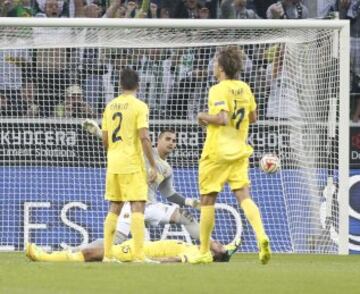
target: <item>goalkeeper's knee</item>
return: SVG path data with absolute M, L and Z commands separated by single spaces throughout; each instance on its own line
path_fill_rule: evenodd
M 172 218 L 175 223 L 179 224 L 184 226 L 192 238 L 197 239 L 199 239 L 200 230 L 198 221 L 197 221 L 191 213 L 184 209 L 179 209 L 181 210 L 176 210 L 173 217 Z

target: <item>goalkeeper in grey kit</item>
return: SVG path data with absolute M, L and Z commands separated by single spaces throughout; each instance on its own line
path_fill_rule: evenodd
M 185 198 L 176 191 L 173 184 L 173 171 L 166 159 L 169 155 L 176 147 L 176 135 L 174 131 L 170 129 L 163 129 L 159 135 L 156 148 L 153 148 L 154 155 L 157 165 L 158 171 L 157 178 L 154 183 L 149 183 L 148 196 L 148 201 L 145 207 L 144 217 L 147 224 L 151 226 L 156 226 L 160 224 L 167 224 L 171 223 L 183 225 L 186 229 L 191 237 L 195 239 L 199 239 L 199 225 L 196 219 L 187 211 L 182 208 L 185 207 L 199 208 L 199 200 L 191 198 Z M 130 206 L 127 202 L 123 208 L 119 217 L 116 230 L 115 244 L 119 244 L 128 239 L 130 228 L 130 217 L 131 211 Z M 83 129 L 101 139 L 101 131 L 96 121 L 86 119 L 83 124 Z M 175 204 L 167 204 L 160 202 L 155 198 L 158 191 L 162 197 Z M 147 170 L 149 165 L 145 157 L 145 163 Z

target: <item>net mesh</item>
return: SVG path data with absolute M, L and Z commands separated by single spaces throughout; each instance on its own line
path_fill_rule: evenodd
M 168 159 L 174 170 L 174 182 L 177 191 L 187 197 L 198 198 L 197 169 L 205 133 L 195 121 L 197 112 L 206 110 L 208 89 L 215 82 L 212 71 L 213 57 L 217 50 L 229 44 L 237 44 L 244 51 L 243 70 L 240 78 L 251 86 L 257 100 L 259 121 L 251 127 L 249 141 L 255 149 L 249 171 L 252 184 L 252 195 L 259 208 L 274 252 L 337 252 L 338 211 L 336 186 L 338 157 L 337 110 L 339 86 L 337 82 L 339 76 L 336 31 L 328 29 L 181 29 L 136 29 L 102 28 L 0 27 L 0 95 L 1 102 L 0 135 L 0 248 L 20 250 L 27 241 L 54 248 L 80 245 L 101 237 L 107 205 L 104 200 L 105 156 L 100 140 L 84 131 L 81 125 L 85 118 L 100 120 L 104 105 L 119 93 L 119 75 L 123 67 L 132 67 L 139 72 L 141 81 L 138 97 L 149 105 L 152 140 L 154 144 L 160 130 L 165 127 L 173 128 L 177 134 L 177 148 Z M 257 251 L 256 241 L 251 228 L 227 186 L 218 199 L 214 238 L 226 244 L 238 237 L 242 238 L 241 252 Z M 151 238 L 190 238 L 181 226 L 169 225 L 150 229 Z M 264 153 L 276 153 L 281 160 L 281 170 L 274 174 L 266 174 L 258 169 L 258 163 Z M 198 218 L 199 211 L 188 209 Z

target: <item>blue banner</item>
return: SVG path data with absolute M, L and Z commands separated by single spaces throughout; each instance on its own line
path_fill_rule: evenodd
M 350 184 L 349 203 L 350 208 L 349 227 L 349 239 L 350 243 L 349 245 L 350 249 L 350 253 L 360 254 L 360 170 L 356 169 L 350 171 Z
M 0 248 L 13 248 L 13 250 L 22 250 L 25 242 L 29 241 L 55 249 L 83 244 L 102 237 L 104 219 L 108 205 L 103 199 L 105 170 L 92 168 L 68 167 L 1 167 L 0 172 L 0 229 Z M 310 238 L 314 233 L 314 224 L 311 220 L 313 201 L 311 197 L 310 185 L 301 179 L 302 170 L 284 170 L 280 173 L 268 175 L 252 167 L 250 171 L 253 199 L 259 205 L 267 233 L 271 239 L 274 251 L 283 252 L 316 252 L 320 249 L 314 247 L 316 240 Z M 242 237 L 242 251 L 249 252 L 257 251 L 256 241 L 251 228 L 245 219 L 230 191 L 226 188 L 218 200 L 214 238 L 224 243 L 230 242 L 236 237 Z M 178 191 L 187 197 L 198 197 L 197 172 L 195 168 L 174 169 L 175 184 Z M 188 237 L 181 227 L 167 226 L 159 228 L 150 228 L 150 234 L 153 239 L 178 236 L 187 239 Z M 352 217 L 350 231 L 354 236 L 359 235 L 359 219 Z M 331 240 L 326 245 L 326 252 L 336 252 L 336 242 Z M 316 181 L 326 185 L 326 174 L 320 170 Z M 359 212 L 359 197 L 354 194 L 354 200 L 351 202 L 355 211 Z M 360 193 L 360 182 L 354 186 L 352 193 Z M 330 224 L 331 229 L 336 232 L 336 224 Z M 199 217 L 198 211 L 191 209 L 192 213 Z

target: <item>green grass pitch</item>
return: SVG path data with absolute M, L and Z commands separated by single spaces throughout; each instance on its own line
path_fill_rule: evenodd
M 0 253 L 0 294 L 61 294 L 81 294 L 130 293 L 165 294 L 212 293 L 220 294 L 233 293 L 292 294 L 299 293 L 303 294 L 322 293 L 326 294 L 333 293 L 339 294 L 360 293 L 360 255 L 345 256 L 278 254 L 274 254 L 269 264 L 264 266 L 259 263 L 255 254 L 238 254 L 228 263 L 217 263 L 206 265 L 174 264 L 113 264 L 91 263 L 39 263 L 29 262 L 22 253 Z

